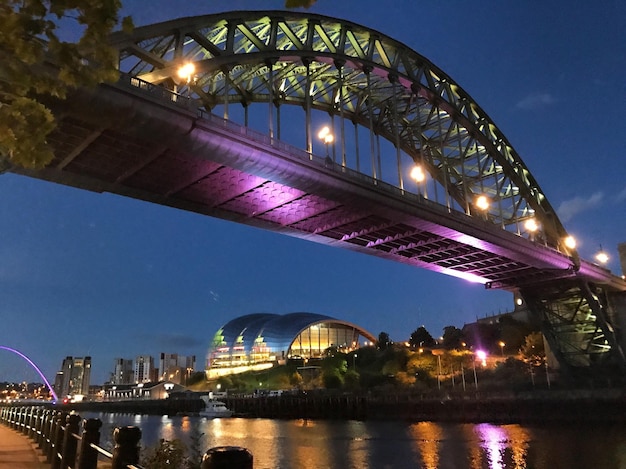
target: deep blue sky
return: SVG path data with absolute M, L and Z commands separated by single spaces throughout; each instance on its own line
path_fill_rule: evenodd
M 95 194 L 6 173 L 0 176 L 0 319 L 0 345 L 18 348 L 40 366 L 51 381 L 65 356 L 93 356 L 92 384 L 105 382 L 116 358 L 164 352 L 197 355 L 198 369 L 202 369 L 208 345 L 215 331 L 231 318 L 248 313 L 312 311 L 354 322 L 375 334 L 386 330 L 394 340 L 406 340 L 411 332 L 422 324 L 436 337 L 447 324 L 459 327 L 480 317 L 512 309 L 512 296 L 438 274 L 358 254 L 169 208 L 107 194 Z M 458 82 L 495 121 L 530 169 L 571 234 L 578 238 L 580 254 L 590 260 L 601 244 L 612 257 L 609 268 L 621 275 L 615 245 L 626 240 L 626 161 L 622 147 L 626 93 L 626 4 L 620 1 L 598 3 L 562 1 L 541 2 L 451 1 L 446 2 L 321 0 L 309 11 L 357 22 L 395 38 L 431 60 Z M 137 26 L 179 17 L 244 9 L 283 9 L 283 0 L 201 1 L 176 2 L 128 0 L 123 13 L 132 15 Z M 0 350 L 0 380 L 39 380 L 24 361 Z

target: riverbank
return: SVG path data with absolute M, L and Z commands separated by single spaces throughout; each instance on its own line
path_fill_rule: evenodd
M 556 390 L 518 394 L 492 393 L 466 393 L 433 395 L 397 394 L 376 395 L 362 394 L 332 394 L 320 392 L 272 397 L 228 397 L 221 400 L 239 416 L 254 418 L 310 419 L 388 420 L 457 422 L 475 423 L 480 422 L 503 423 L 586 422 L 626 423 L 626 391 L 615 389 L 586 391 Z M 203 403 L 195 394 L 182 399 L 85 402 L 56 406 L 66 410 L 153 415 L 182 415 L 195 413 L 203 408 Z
M 279 418 L 382 420 L 429 421 L 468 423 L 488 422 L 493 423 L 597 422 L 626 423 L 626 398 L 622 392 L 601 396 L 583 395 L 555 392 L 537 396 L 453 396 L 414 396 L 410 395 L 370 396 L 355 396 L 351 395 L 333 396 L 262 398 L 226 398 L 226 405 L 236 412 L 250 417 Z

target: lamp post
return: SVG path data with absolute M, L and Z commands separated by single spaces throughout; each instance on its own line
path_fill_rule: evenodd
M 329 150 L 329 146 L 334 140 L 334 136 L 331 132 L 329 127 L 325 126 L 319 131 L 318 136 L 323 142 L 325 144 L 326 150 L 326 157 L 330 159 Z
M 501 356 L 504 357 L 503 349 L 506 344 L 502 341 L 501 341 L 497 344 L 500 346 L 501 350 Z
M 187 98 L 190 99 L 190 86 L 191 78 L 195 72 L 195 66 L 192 62 L 188 62 L 181 66 L 178 70 L 178 76 L 182 79 L 186 81 L 187 89 Z
M 356 354 L 357 353 L 353 354 L 353 368 L 356 372 L 356 359 L 358 355 Z

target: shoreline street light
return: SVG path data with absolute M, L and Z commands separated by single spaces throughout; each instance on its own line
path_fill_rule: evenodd
M 353 355 L 353 368 L 356 372 L 356 364 L 355 362 L 358 355 L 356 353 L 354 354 Z
M 326 149 L 326 156 L 328 159 L 329 155 L 329 144 L 333 142 L 334 140 L 334 136 L 331 132 L 329 127 L 325 126 L 319 131 L 318 136 L 319 139 L 322 140 L 325 145 Z
M 505 345 L 506 345 L 503 341 L 499 341 L 498 345 L 500 346 L 501 350 L 501 355 L 504 356 L 503 350 Z
M 481 365 L 484 367 L 486 367 L 486 362 L 487 354 L 485 351 L 481 350 L 477 350 L 476 353 L 476 357 L 481 361 Z

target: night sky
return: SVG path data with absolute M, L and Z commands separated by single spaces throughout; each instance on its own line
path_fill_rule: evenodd
M 40 366 L 51 381 L 65 356 L 93 356 L 92 385 L 107 381 L 115 358 L 149 354 L 157 358 L 161 352 L 196 355 L 198 368 L 202 370 L 209 343 L 217 328 L 236 316 L 257 312 L 285 313 L 308 310 L 356 323 L 375 335 L 386 330 L 393 340 L 403 341 L 422 324 L 436 337 L 447 324 L 460 327 L 481 317 L 513 309 L 512 295 L 428 271 L 216 219 L 109 194 L 97 194 L 11 174 L 0 175 L 0 345 L 18 349 Z M 590 260 L 602 245 L 611 257 L 608 268 L 621 275 L 616 246 L 626 240 L 626 159 L 622 148 L 626 87 L 626 2 L 553 2 L 449 1 L 445 2 L 321 0 L 308 11 L 341 18 L 370 27 L 400 41 L 432 61 L 460 84 L 491 117 L 524 160 L 569 232 L 578 239 L 580 255 Z M 183 17 L 234 10 L 283 9 L 283 0 L 211 1 L 172 2 L 128 0 L 122 15 L 132 15 L 137 26 Z M 0 349 L 0 380 L 41 381 L 24 360 Z

